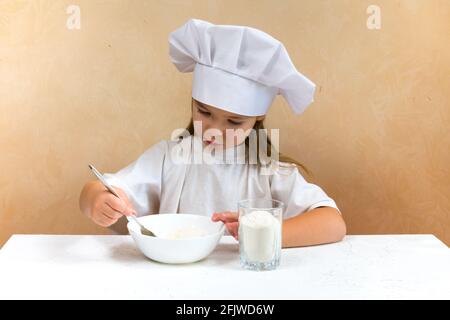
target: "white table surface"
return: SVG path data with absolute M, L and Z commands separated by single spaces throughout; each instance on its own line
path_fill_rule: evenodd
M 244 270 L 239 266 L 238 243 L 230 237 L 224 237 L 218 247 L 205 261 L 187 265 L 165 265 L 148 260 L 136 248 L 131 236 L 13 235 L 0 251 L 0 299 L 154 299 L 450 299 L 450 253 L 448 247 L 432 235 L 401 235 L 347 236 L 342 242 L 319 246 L 289 249 L 283 249 L 281 265 L 276 271 L 257 272 Z

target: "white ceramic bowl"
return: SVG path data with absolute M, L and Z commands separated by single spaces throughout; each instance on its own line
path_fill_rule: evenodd
M 210 217 L 198 215 L 186 214 L 168 214 L 164 213 L 145 216 L 137 218 L 141 223 L 155 233 L 158 237 L 153 237 L 142 235 L 140 231 L 140 227 L 133 221 L 128 222 L 127 227 L 131 235 L 141 252 L 147 257 L 158 262 L 174 264 L 189 263 L 195 262 L 204 259 L 214 250 L 223 234 L 225 229 L 223 222 L 213 222 Z M 175 232 L 181 234 L 182 230 L 191 232 L 191 235 L 184 238 L 173 238 Z M 193 231 L 198 233 L 199 229 L 203 235 L 194 235 Z

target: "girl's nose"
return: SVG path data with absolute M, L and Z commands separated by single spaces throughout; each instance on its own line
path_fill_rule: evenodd
M 227 129 L 222 128 L 219 126 L 213 123 L 204 123 L 203 126 L 203 133 L 208 137 L 214 137 L 217 139 L 216 140 L 221 138 L 219 137 L 225 137 L 225 130 Z

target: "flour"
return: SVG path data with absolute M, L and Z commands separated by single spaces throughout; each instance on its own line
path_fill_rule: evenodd
M 206 230 L 197 226 L 191 225 L 192 226 L 179 227 L 167 233 L 168 234 L 164 237 L 166 238 L 171 239 L 184 239 L 200 237 L 205 236 L 208 234 Z
M 239 237 L 242 242 L 242 249 L 248 260 L 254 262 L 268 262 L 275 258 L 277 251 L 277 247 L 281 245 L 281 223 L 270 212 L 259 210 L 243 215 L 240 220 L 240 226 Z

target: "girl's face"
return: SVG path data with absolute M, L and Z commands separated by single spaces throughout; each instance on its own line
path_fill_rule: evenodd
M 229 148 L 243 143 L 253 127 L 256 121 L 263 120 L 265 116 L 244 116 L 219 109 L 192 99 L 192 116 L 194 123 L 199 120 L 202 123 L 203 141 L 207 144 L 223 145 L 224 148 Z M 195 131 L 196 136 L 200 134 Z

